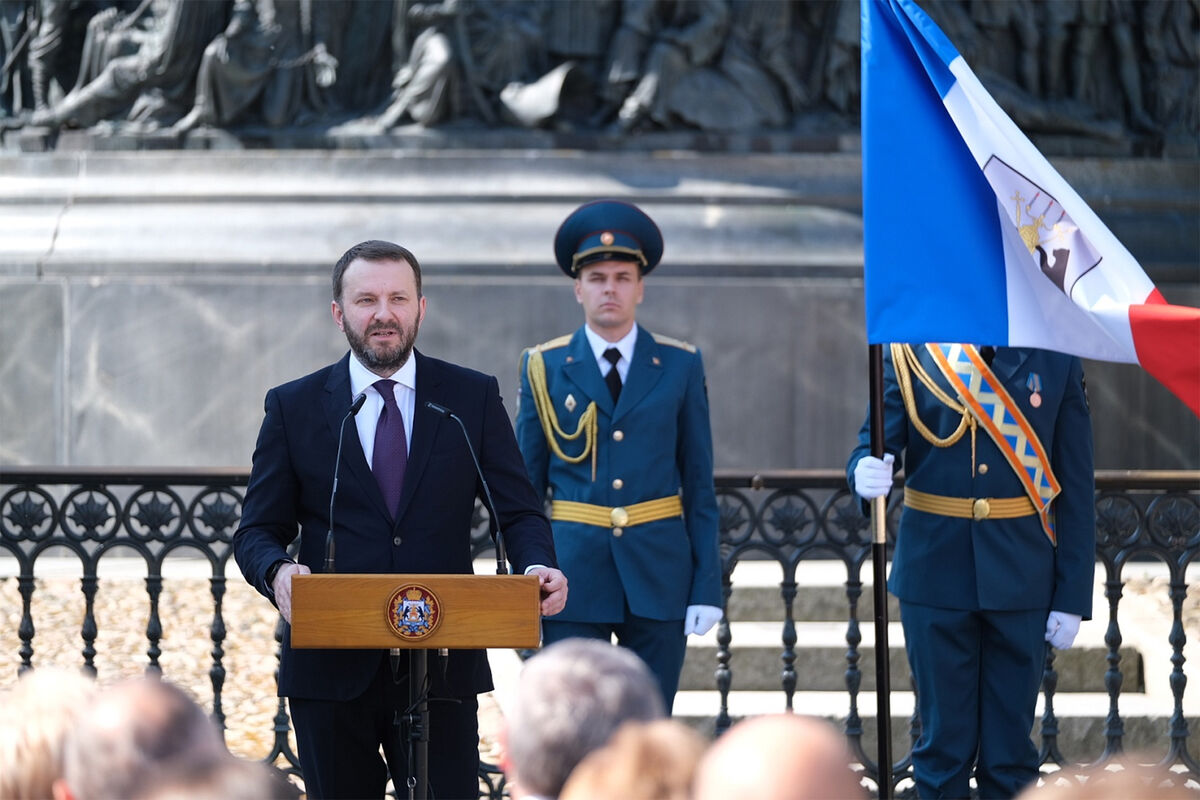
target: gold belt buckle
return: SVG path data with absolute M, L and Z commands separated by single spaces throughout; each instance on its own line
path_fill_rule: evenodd
M 610 521 L 613 527 L 625 527 L 628 523 L 629 519 L 629 515 L 625 508 L 621 507 L 613 507 L 610 512 Z
M 988 518 L 990 514 L 990 504 L 987 498 L 979 498 L 974 500 L 972 507 L 973 518 L 977 521 Z

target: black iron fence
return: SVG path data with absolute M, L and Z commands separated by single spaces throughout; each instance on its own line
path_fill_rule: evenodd
M 38 641 L 31 612 L 39 557 L 48 552 L 72 554 L 80 562 L 83 613 L 79 631 L 83 669 L 94 673 L 98 628 L 94 612 L 100 560 L 116 549 L 144 560 L 148 611 L 145 670 L 160 671 L 162 627 L 159 611 L 165 559 L 182 554 L 206 559 L 210 564 L 212 717 L 224 728 L 222 690 L 226 680 L 224 600 L 227 568 L 248 474 L 240 470 L 192 470 L 48 468 L 6 468 L 0 472 L 0 557 L 11 557 L 22 606 L 18 628 L 20 673 L 37 665 Z M 783 572 L 779 586 L 780 650 L 779 692 L 790 710 L 797 687 L 797 630 L 793 604 L 801 587 L 796 578 L 798 565 L 815 560 L 842 562 L 846 576 L 845 734 L 870 780 L 879 773 L 865 740 L 860 706 L 862 622 L 873 617 L 872 598 L 864 599 L 862 573 L 871 551 L 869 527 L 839 470 L 722 473 L 717 476 L 726 599 L 731 595 L 734 568 L 743 561 L 773 561 Z M 1103 749 L 1090 757 L 1090 763 L 1107 763 L 1125 751 L 1121 607 L 1127 564 L 1155 561 L 1165 569 L 1171 617 L 1169 637 L 1172 706 L 1162 738 L 1166 745 L 1162 763 L 1190 781 L 1200 782 L 1200 765 L 1190 751 L 1189 724 L 1184 712 L 1186 621 L 1189 569 L 1200 552 L 1200 472 L 1120 472 L 1097 473 L 1097 564 L 1103 575 L 1108 610 L 1096 609 L 1096 620 L 1107 618 L 1104 686 L 1108 700 Z M 735 669 L 731 657 L 737 648 L 728 619 L 719 625 L 712 686 L 720 699 L 712 711 L 717 734 L 733 723 L 729 704 Z M 1072 769 L 1060 750 L 1054 702 L 1058 678 L 1053 653 L 1048 647 L 1040 731 L 1042 763 Z M 273 750 L 264 759 L 295 775 L 299 766 L 288 742 L 289 720 L 281 700 L 273 720 Z M 900 795 L 911 794 L 911 759 L 907 753 L 894 765 L 893 782 Z M 491 550 L 484 513 L 477 511 L 473 539 L 476 557 Z M 492 798 L 504 796 L 502 775 L 486 763 L 480 769 Z M 889 505 L 889 529 L 894 532 L 902 499 L 896 491 Z M 914 741 L 920 721 L 909 722 Z

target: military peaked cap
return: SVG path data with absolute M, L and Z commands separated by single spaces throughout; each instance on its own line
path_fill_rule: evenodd
M 623 260 L 639 263 L 642 275 L 649 273 L 660 261 L 663 251 L 663 241 L 661 233 L 654 221 L 639 208 L 631 203 L 615 200 L 596 200 L 580 206 L 567 217 L 556 234 L 554 245 L 557 264 L 571 278 L 577 277 L 580 270 L 589 264 L 607 260 Z

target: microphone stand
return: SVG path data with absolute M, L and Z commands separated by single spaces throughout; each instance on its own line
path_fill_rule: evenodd
M 407 731 L 409 775 L 406 784 L 409 800 L 425 800 L 428 796 L 428 699 L 425 685 L 427 681 L 427 651 L 423 649 L 409 649 L 409 704 L 403 714 L 397 710 L 393 724 Z M 340 461 L 346 422 L 357 414 L 365 402 L 365 392 L 356 396 L 340 424 L 329 510 L 329 527 L 326 540 L 324 572 L 330 574 L 335 572 L 334 505 L 338 485 Z M 389 657 L 394 682 L 399 682 L 400 648 L 390 648 Z M 395 786 L 396 792 L 400 793 L 400 786 Z
M 335 569 L 334 508 L 339 479 L 340 459 L 343 446 L 345 425 L 348 420 L 355 417 L 365 402 L 366 398 L 365 392 L 361 392 L 354 399 L 339 427 L 338 441 L 336 453 L 329 507 L 329 526 L 326 539 L 324 573 L 333 573 Z
M 393 724 L 401 729 L 403 739 L 407 742 L 408 777 L 406 783 L 408 800 L 426 800 L 429 794 L 428 779 L 429 708 L 428 703 L 428 650 L 420 648 L 408 649 L 409 667 L 408 705 L 403 713 L 396 711 Z M 389 651 L 394 681 L 398 681 L 400 648 L 393 648 Z M 400 785 L 394 785 L 398 797 L 401 790 Z
M 407 782 L 408 800 L 425 800 L 428 796 L 428 741 L 429 721 L 428 698 L 428 650 L 415 648 L 409 650 L 409 705 L 404 714 L 397 713 L 394 723 L 402 728 L 409 747 L 409 777 Z M 506 551 L 497 511 L 487 482 L 463 420 L 451 410 L 428 400 L 424 406 L 441 416 L 453 420 L 460 429 L 474 464 L 490 519 L 489 528 L 496 550 L 498 575 L 508 574 Z M 394 679 L 398 678 L 399 656 L 401 651 L 397 648 L 390 650 Z M 448 657 L 447 649 L 440 649 L 439 656 Z
M 497 567 L 497 575 L 503 575 L 509 574 L 503 534 L 500 525 L 499 517 L 487 482 L 468 434 L 464 423 L 460 417 L 452 411 L 431 401 L 426 401 L 425 406 L 435 412 L 456 422 L 461 430 L 475 467 L 482 490 L 484 500 L 490 517 L 489 528 L 496 549 Z

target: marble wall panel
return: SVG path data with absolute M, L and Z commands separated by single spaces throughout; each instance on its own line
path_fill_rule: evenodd
M 89 203 L 74 205 L 60 219 L 46 265 L 50 273 L 76 276 L 138 273 L 180 275 L 245 264 L 257 274 L 310 272 L 317 265 L 332 264 L 351 243 L 381 238 L 404 243 L 423 263 L 486 272 L 517 268 L 537 274 L 554 272 L 552 240 L 572 202 L 525 202 L 509 205 L 474 201 L 432 202 L 427 198 L 392 202 L 354 201 L 338 198 L 326 202 L 166 201 L 138 205 Z M 647 202 L 643 205 L 663 229 L 669 262 L 685 270 L 725 273 L 734 265 L 752 268 L 767 266 L 788 273 L 815 266 L 860 270 L 862 258 L 862 224 L 860 214 L 793 203 L 743 205 L 715 202 L 698 206 Z M 35 253 L 49 252 L 50 238 Z
M 861 290 L 848 283 L 808 280 L 699 281 L 691 279 L 648 289 L 643 318 L 647 325 L 700 345 L 705 357 L 718 467 L 751 469 L 781 469 L 838 466 L 857 429 L 866 400 L 865 388 L 846 353 L 862 339 L 861 303 L 857 312 L 846 313 Z
M 69 364 L 70 400 L 68 411 L 69 463 L 84 465 L 183 466 L 248 466 L 262 412 L 265 389 L 323 365 L 341 353 L 340 334 L 329 320 L 327 281 L 319 279 L 251 279 L 232 281 L 136 281 L 109 279 L 81 282 L 73 286 Z
M 0 218 L 0 276 L 23 277 L 34 277 L 40 274 L 42 264 L 52 252 L 64 207 L 61 203 L 34 201 L 4 206 Z
M 67 286 L 61 281 L 36 282 L 0 279 L 0 464 L 51 464 L 64 463 L 66 427 L 61 416 L 66 388 L 64 361 L 66 330 L 64 323 Z
M 704 355 L 717 467 L 748 469 L 826 467 L 843 463 L 866 406 L 865 385 L 856 395 L 851 393 L 865 368 L 854 372 L 855 359 L 843 355 L 846 342 L 861 341 L 861 302 L 855 299 L 861 288 L 824 281 L 674 279 L 656 272 L 647 279 L 645 299 L 637 318 L 648 330 L 692 342 Z M 466 364 L 498 375 L 509 410 L 514 413 L 518 387 L 518 361 L 521 348 L 574 331 L 582 322 L 582 312 L 574 297 L 571 282 L 564 277 L 527 282 L 510 280 L 441 282 L 428 277 L 429 311 L 419 344 L 427 353 L 449 352 Z M 449 304 L 454 314 L 437 311 Z
M 0 284 L 0 463 L 114 466 L 249 466 L 266 389 L 340 358 L 346 342 L 330 319 L 328 281 L 324 274 L 307 276 L 194 277 L 163 279 L 100 278 Z M 650 277 L 639 318 L 648 329 L 690 341 L 705 353 L 717 467 L 734 469 L 841 468 L 865 414 L 867 399 L 866 349 L 862 328 L 861 285 L 855 281 L 673 277 L 659 272 Z M 429 309 L 417 345 L 423 352 L 496 375 L 511 415 L 516 413 L 519 359 L 522 348 L 574 330 L 583 318 L 567 278 L 445 275 L 432 268 L 424 276 Z M 1200 468 L 1200 421 L 1136 366 L 1087 363 L 1099 469 Z M 1166 292 L 1174 301 L 1200 304 L 1200 292 Z

